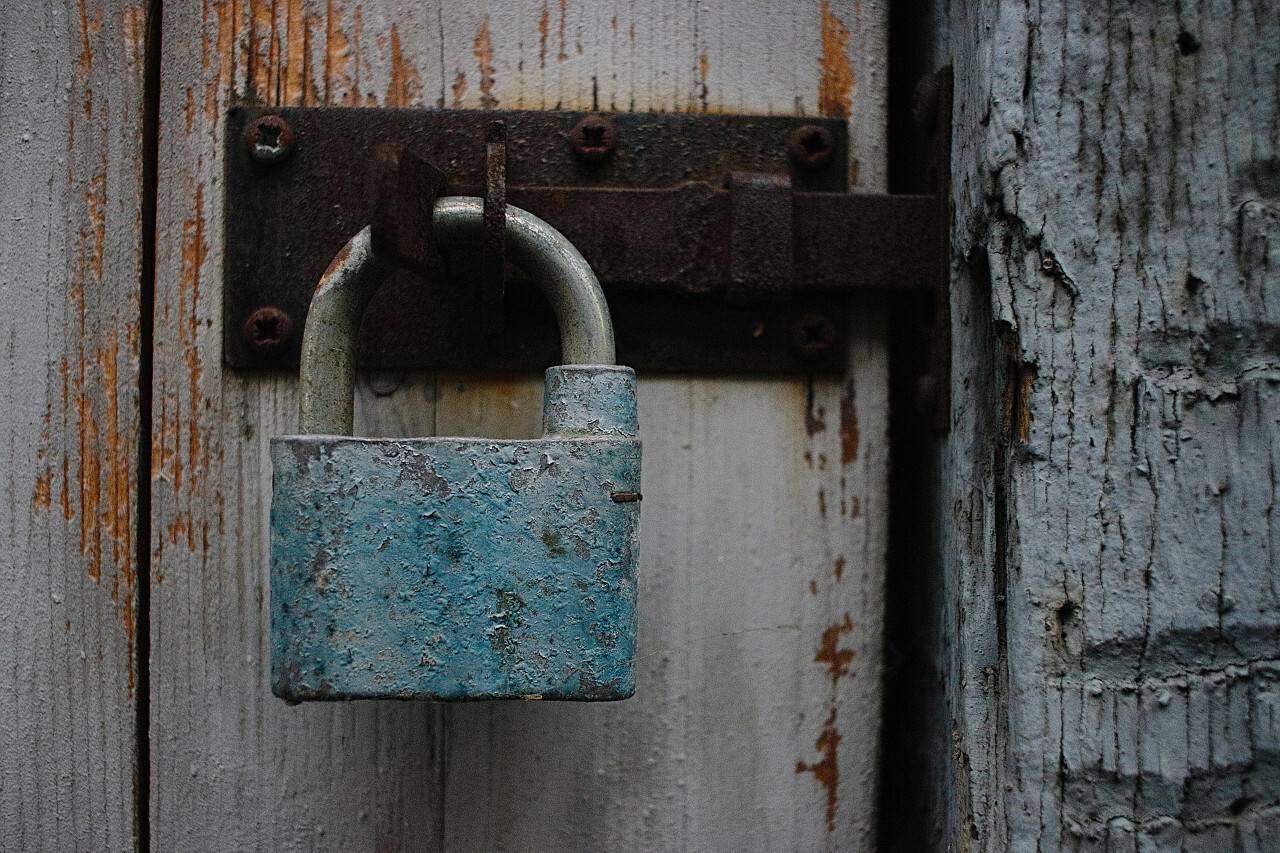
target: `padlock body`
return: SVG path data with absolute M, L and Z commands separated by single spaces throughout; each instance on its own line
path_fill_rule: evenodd
M 272 439 L 271 596 L 273 692 L 290 700 L 388 698 L 452 700 L 514 698 L 618 700 L 633 694 L 636 635 L 636 560 L 639 528 L 640 442 L 631 436 L 590 436 L 510 441 L 465 438 L 367 439 L 331 436 L 286 436 Z

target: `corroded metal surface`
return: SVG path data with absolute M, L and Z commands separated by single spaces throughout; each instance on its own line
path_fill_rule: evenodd
M 510 698 L 601 700 L 628 698 L 634 691 L 636 572 L 639 515 L 640 461 L 633 371 L 621 366 L 572 366 L 548 370 L 547 423 L 563 436 L 519 441 L 460 438 L 374 440 L 329 436 L 292 436 L 273 438 L 272 574 L 273 691 L 289 700 L 376 698 L 479 699 Z
M 581 249 L 612 298 L 626 301 L 627 310 L 618 312 L 623 361 L 644 370 L 839 371 L 838 360 L 797 358 L 783 332 L 796 317 L 813 312 L 849 313 L 847 290 L 915 287 L 930 267 L 919 244 L 919 200 L 871 196 L 846 204 L 848 131 L 841 120 L 754 115 L 622 114 L 485 110 L 353 110 L 337 108 L 278 108 L 297 135 L 292 155 L 268 166 L 253 160 L 238 141 L 226 151 L 227 211 L 224 317 L 237 330 L 259 308 L 271 304 L 303 325 L 311 289 L 328 259 L 359 229 L 380 212 L 399 207 L 365 188 L 367 164 L 389 139 L 448 174 L 450 194 L 492 195 L 494 156 L 485 130 L 497 119 L 506 127 L 506 199 L 551 223 Z M 365 366 L 503 370 L 560 363 L 551 315 L 530 302 L 527 282 L 508 279 L 500 301 L 494 252 L 454 246 L 440 270 L 394 275 L 372 300 L 357 347 L 358 361 Z M 764 245 L 743 226 L 761 217 L 731 218 L 726 179 L 734 171 L 788 175 L 795 193 L 794 228 L 776 229 L 775 239 Z M 253 348 L 235 333 L 223 339 L 226 362 L 240 368 L 289 366 L 300 359 L 297 339 L 265 352 Z M 820 163 L 798 163 L 787 145 L 798 129 L 818 140 L 827 158 Z M 227 133 L 239 140 L 244 127 L 262 116 L 258 108 L 237 108 L 228 115 Z M 795 299 L 763 313 L 747 303 L 760 293 L 784 295 L 792 290 Z M 744 304 L 726 305 L 721 297 L 731 292 Z M 859 239 L 846 238 L 852 220 Z M 427 233 L 409 226 L 405 234 Z

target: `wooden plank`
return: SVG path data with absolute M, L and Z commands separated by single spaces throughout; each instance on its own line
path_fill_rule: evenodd
M 646 442 L 641 696 L 616 706 L 358 704 L 288 708 L 268 695 L 266 671 L 266 438 L 296 425 L 294 378 L 225 372 L 220 361 L 221 120 L 237 99 L 296 104 L 577 107 L 608 104 L 637 109 L 734 109 L 852 115 L 859 185 L 879 189 L 883 173 L 883 5 L 824 3 L 780 14 L 761 2 L 718 17 L 696 2 L 603 11 L 599 4 L 520 1 L 501 5 L 229 2 L 167 8 L 156 342 L 153 617 L 153 844 L 156 849 L 515 849 L 633 844 L 641 849 L 868 849 L 878 732 L 880 589 L 883 569 L 885 370 L 882 321 L 869 309 L 848 378 L 809 386 L 803 380 L 671 379 L 641 381 Z M 539 420 L 540 378 L 380 374 L 361 384 L 357 424 L 364 431 L 532 435 Z M 736 432 L 753 462 L 730 452 Z M 763 85 L 741 86 L 744 68 Z
M 136 690 L 137 681 L 135 552 L 140 292 L 143 92 L 147 4 L 109 2 L 98 4 L 7 4 L 0 8 L 0 126 L 6 129 L 0 188 L 6 211 L 0 235 L 0 337 L 4 342 L 0 365 L 0 477 L 6 497 L 0 534 L 0 586 L 0 816 L 0 851 L 133 850 L 135 841 Z
M 1280 624 L 1274 513 L 1280 413 L 1277 292 L 1280 21 L 1274 6 L 1215 2 L 1086 6 L 1052 1 L 1027 7 L 978 0 L 952 5 L 956 82 L 956 248 L 963 259 L 953 297 L 957 404 L 942 498 L 948 611 L 958 643 L 942 652 L 953 689 L 941 751 L 958 755 L 960 785 L 940 841 L 964 836 L 973 850 L 1087 849 L 1192 850 L 1269 848 L 1280 826 L 1280 768 L 1272 722 Z

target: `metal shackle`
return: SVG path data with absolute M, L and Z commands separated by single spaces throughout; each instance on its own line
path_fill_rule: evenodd
M 321 278 L 312 298 L 302 340 L 300 379 L 301 403 L 300 432 L 305 434 L 350 435 L 353 429 L 356 335 L 366 308 L 380 284 L 399 268 L 395 261 L 375 253 L 371 227 L 365 227 L 340 250 Z M 612 324 L 607 304 L 596 277 L 586 260 L 564 236 L 539 217 L 517 207 L 506 207 L 505 247 L 509 257 L 535 281 L 552 305 L 560 331 L 563 364 L 614 365 L 616 357 Z M 482 199 L 469 197 L 444 197 L 435 201 L 432 220 L 434 241 L 442 248 L 482 240 L 484 232 Z

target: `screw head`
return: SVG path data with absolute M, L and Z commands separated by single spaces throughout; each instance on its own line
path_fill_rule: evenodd
M 814 312 L 802 316 L 792 324 L 792 343 L 797 353 L 804 359 L 816 359 L 826 354 L 834 343 L 837 336 L 835 325 L 827 318 Z
M 257 309 L 248 319 L 243 328 L 244 339 L 256 354 L 266 356 L 278 355 L 287 348 L 292 338 L 293 322 L 290 316 L 278 308 L 269 306 Z
M 787 144 L 788 154 L 795 163 L 806 168 L 820 168 L 830 161 L 835 145 L 832 135 L 825 127 L 809 124 L 795 129 L 789 134 Z
M 246 127 L 243 136 L 245 145 L 249 154 L 255 161 L 266 164 L 278 163 L 288 157 L 294 146 L 294 134 L 288 123 L 278 115 L 268 114 L 260 117 Z
M 581 120 L 574 128 L 570 135 L 570 141 L 576 155 L 585 162 L 592 163 L 603 162 L 617 147 L 617 134 L 610 121 L 600 116 L 592 115 Z

